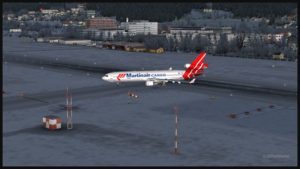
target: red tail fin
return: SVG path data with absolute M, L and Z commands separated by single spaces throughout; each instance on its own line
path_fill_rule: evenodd
M 203 62 L 206 55 L 206 53 L 200 53 L 199 55 L 192 63 L 188 68 L 184 74 L 183 73 L 183 77 L 184 79 L 188 79 L 194 76 L 192 75 L 195 74 L 197 70 L 199 70 L 203 68 Z

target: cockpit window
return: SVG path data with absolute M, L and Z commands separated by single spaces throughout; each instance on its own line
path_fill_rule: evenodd
M 106 77 L 108 77 L 107 73 L 105 76 Z

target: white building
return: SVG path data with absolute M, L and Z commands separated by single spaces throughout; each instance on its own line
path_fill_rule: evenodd
M 173 35 L 177 35 L 182 34 L 184 36 L 187 34 L 210 34 L 214 33 L 213 30 L 207 30 L 203 27 L 182 27 L 178 28 L 172 28 L 170 29 L 170 33 Z
M 174 28 L 171 28 L 170 31 L 171 34 L 184 34 L 182 35 L 189 34 L 196 34 L 194 33 L 200 34 L 204 34 L 221 33 L 221 34 L 226 33 L 224 34 L 232 33 L 232 28 L 230 27 L 178 27 Z
M 229 41 L 236 37 L 234 36 L 236 35 L 232 34 L 231 27 L 178 27 L 174 28 L 171 28 L 170 30 L 170 34 L 167 34 L 166 37 L 168 38 L 172 37 L 178 40 L 179 41 L 181 41 L 181 38 L 183 38 L 188 35 L 189 37 L 190 35 L 193 40 L 197 35 L 200 35 L 204 37 L 206 37 L 210 40 L 212 44 L 216 44 L 217 42 L 220 38 L 221 34 L 226 34 L 227 38 Z
M 142 20 L 138 21 L 128 22 L 123 22 L 121 23 L 121 27 L 125 29 L 128 33 L 129 34 L 133 35 L 138 34 L 146 34 L 151 33 L 149 34 L 157 35 L 158 33 L 158 22 L 150 22 L 146 20 Z
M 48 41 L 44 38 L 37 38 L 36 41 L 39 42 L 46 42 Z
M 44 14 L 52 15 L 59 12 L 59 11 L 54 9 L 52 10 L 48 9 L 47 11 L 47 9 L 43 9 L 41 12 Z
M 101 37 L 105 40 L 110 39 L 110 40 L 114 39 L 114 36 L 118 33 L 125 35 L 124 34 L 124 29 L 105 30 L 95 29 L 90 28 L 88 29 L 83 29 L 81 33 L 81 36 L 84 37 L 86 36 L 90 38 L 94 38 L 96 39 Z
M 86 10 L 86 14 L 88 18 L 94 18 L 96 14 L 95 10 Z
M 22 29 L 9 29 L 9 32 L 14 32 L 14 33 L 18 32 L 22 32 Z
M 77 15 L 80 11 L 80 9 L 78 8 L 71 8 L 71 11 L 73 15 Z
M 29 18 L 30 17 L 26 14 L 22 14 L 24 15 L 18 16 L 18 21 L 24 20 L 28 20 Z
M 286 33 L 273 34 L 269 34 L 267 35 L 267 39 L 271 41 L 274 40 L 276 42 L 278 42 L 282 40 L 284 36 L 285 37 L 290 37 L 291 36 L 291 32 L 284 32 Z
M 91 40 L 58 40 L 58 43 L 62 44 L 71 45 L 90 45 L 92 43 Z
M 6 16 L 7 20 L 17 20 L 18 18 L 18 17 L 14 15 L 16 14 L 6 14 L 8 15 L 3 15 L 4 19 Z
M 37 13 L 34 11 L 28 11 L 28 15 L 35 15 Z

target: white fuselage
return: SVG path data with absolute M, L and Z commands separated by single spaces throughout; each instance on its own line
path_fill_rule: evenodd
M 102 77 L 102 79 L 111 82 L 129 82 L 148 81 L 164 81 L 177 80 L 181 80 L 185 79 L 181 76 L 184 74 L 185 70 L 160 70 L 158 71 L 137 71 L 119 72 L 115 72 L 109 73 Z

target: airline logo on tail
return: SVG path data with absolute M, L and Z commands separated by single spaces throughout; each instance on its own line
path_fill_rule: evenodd
M 187 69 L 183 75 L 182 76 L 185 80 L 188 79 L 198 76 L 200 76 L 202 73 L 203 68 L 209 67 L 208 66 L 208 64 L 204 63 L 203 62 L 206 55 L 206 53 L 201 53 L 192 63 Z

